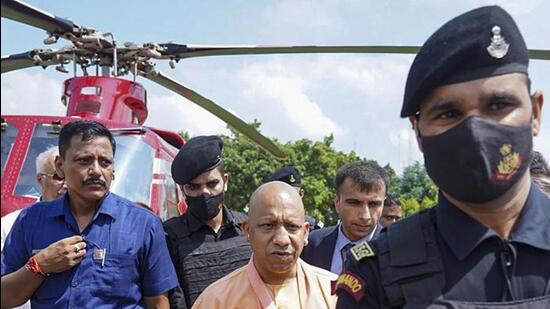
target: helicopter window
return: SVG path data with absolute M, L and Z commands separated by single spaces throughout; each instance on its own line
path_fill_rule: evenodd
M 161 203 L 162 207 L 161 214 L 161 218 L 163 221 L 176 216 L 180 215 L 178 206 L 178 202 L 177 187 L 172 177 L 168 176 L 163 181 L 164 190 L 161 190 Z M 165 175 L 171 175 L 171 163 L 162 159 L 160 162 L 161 172 Z
M 164 203 L 167 210 L 167 219 L 175 216 L 179 216 L 178 202 L 177 195 L 177 188 L 175 183 L 170 176 L 169 178 L 167 178 L 166 188 L 167 194 L 165 203 Z
M 2 122 L 1 139 L 1 171 L 3 176 L 4 169 L 11 150 L 15 141 L 18 130 L 15 126 L 10 124 L 6 122 Z
M 150 205 L 150 196 L 153 173 L 154 149 L 148 144 L 143 141 L 139 136 L 133 135 L 115 135 L 116 144 L 115 165 L 115 173 L 116 177 L 111 186 L 111 191 L 132 201 L 137 202 L 141 202 Z
M 86 86 L 81 89 L 81 94 L 84 95 L 91 95 L 100 96 L 101 94 L 101 89 L 100 87 L 92 86 Z
M 137 201 L 149 204 L 153 169 L 153 164 L 154 150 L 140 138 L 135 135 L 115 135 L 117 150 L 115 156 L 115 162 L 116 180 L 112 182 L 111 191 L 132 201 Z M 37 156 L 51 146 L 58 145 L 58 133 L 53 130 L 50 124 L 38 124 L 34 131 L 24 165 L 14 192 L 15 195 L 20 195 L 40 197 L 40 189 L 39 185 L 36 181 L 36 173 L 35 160 Z M 11 135 L 11 141 L 13 142 L 16 132 L 11 132 L 7 131 L 2 133 L 2 164 L 4 167 L 4 151 L 8 155 Z
M 76 108 L 76 112 L 84 112 L 99 113 L 100 109 L 100 102 L 91 100 L 83 100 L 78 103 L 78 104 Z
M 17 183 L 14 194 L 19 195 L 36 197 L 40 197 L 40 187 L 36 179 L 36 171 L 35 160 L 40 153 L 52 146 L 56 146 L 58 143 L 58 133 L 54 130 L 50 124 L 37 124 L 34 131 L 29 147 L 24 164 Z M 2 145 L 4 142 L 2 139 Z

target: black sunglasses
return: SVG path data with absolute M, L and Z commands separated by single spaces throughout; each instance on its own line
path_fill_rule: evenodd
M 40 173 L 38 174 L 43 175 L 49 177 L 50 177 L 54 180 L 59 181 L 63 181 L 64 179 L 60 177 L 57 173 L 49 174 L 44 173 Z

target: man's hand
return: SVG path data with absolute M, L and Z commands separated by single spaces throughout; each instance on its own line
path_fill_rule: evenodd
M 42 271 L 47 274 L 63 272 L 71 268 L 80 263 L 86 252 L 86 245 L 81 236 L 74 236 L 62 239 L 50 245 L 35 255 L 35 260 Z

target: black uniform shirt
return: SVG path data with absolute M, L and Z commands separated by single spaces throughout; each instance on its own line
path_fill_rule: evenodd
M 166 221 L 164 225 L 169 252 L 177 273 L 180 287 L 170 292 L 170 302 L 172 308 L 184 308 L 191 307 L 187 303 L 184 291 L 181 288 L 184 276 L 182 267 L 181 258 L 192 252 L 202 243 L 219 241 L 243 235 L 240 225 L 246 218 L 246 215 L 229 209 L 223 205 L 223 219 L 222 224 L 217 233 L 209 226 L 197 218 L 189 212 L 181 216 L 172 218 Z M 182 246 L 184 241 L 186 246 Z M 185 248 L 184 253 L 181 248 Z
M 474 302 L 494 302 L 533 298 L 550 294 L 550 199 L 539 190 L 536 185 L 532 184 L 526 203 L 508 240 L 503 240 L 496 234 L 454 206 L 440 193 L 439 204 L 434 208 L 435 220 L 436 238 L 444 269 L 445 285 L 442 290 L 444 299 Z M 356 262 L 353 258 L 349 258 L 344 271 L 351 273 L 363 286 L 361 293 L 354 295 L 342 289 L 338 290 L 338 308 L 350 308 L 354 306 L 364 308 L 390 308 L 382 283 L 378 258 L 375 256 Z M 357 297 L 362 296 L 358 303 L 353 296 Z M 377 239 L 372 244 L 376 250 Z
M 177 249 L 178 244 L 177 241 L 190 241 L 199 243 L 206 242 L 210 242 L 223 240 L 241 235 L 243 235 L 240 225 L 246 218 L 245 214 L 230 210 L 223 205 L 223 219 L 222 224 L 217 233 L 209 226 L 197 218 L 189 212 L 181 216 L 172 218 L 168 220 L 164 223 L 164 227 L 167 238 L 167 242 L 172 260 L 176 267 L 176 271 L 179 266 L 177 261 L 179 260 Z

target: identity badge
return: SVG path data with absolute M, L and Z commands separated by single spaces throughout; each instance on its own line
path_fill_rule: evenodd
M 101 262 L 101 266 L 103 267 L 105 263 L 105 258 L 106 252 L 105 248 L 101 249 L 97 249 L 97 248 L 93 250 L 93 260 L 99 262 Z

